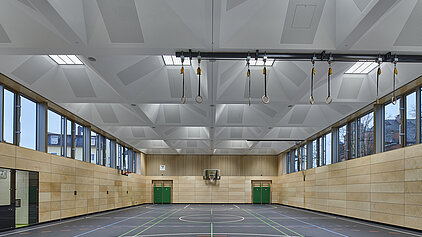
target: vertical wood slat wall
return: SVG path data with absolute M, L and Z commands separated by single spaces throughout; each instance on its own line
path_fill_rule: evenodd
M 279 160 L 277 156 L 246 156 L 202 155 L 146 155 L 146 168 L 147 176 L 159 176 L 163 174 L 165 176 L 203 176 L 203 169 L 220 169 L 221 176 L 277 176 L 279 172 Z M 166 171 L 160 171 L 159 168 L 161 164 L 166 166 Z

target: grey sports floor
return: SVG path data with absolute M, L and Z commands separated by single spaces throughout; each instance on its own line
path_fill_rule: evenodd
M 232 236 L 321 236 L 325 237 L 336 236 L 422 236 L 420 232 L 335 216 L 277 205 L 251 205 L 245 204 L 241 205 L 197 204 L 188 205 L 184 204 L 174 204 L 172 205 L 145 205 L 82 217 L 23 228 L 8 232 L 0 232 L 0 236 L 51 236 L 55 237 L 68 236 L 187 236 L 211 236 L 215 237 Z

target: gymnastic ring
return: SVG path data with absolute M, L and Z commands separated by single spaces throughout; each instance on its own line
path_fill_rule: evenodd
M 333 100 L 334 99 L 330 96 L 329 95 L 326 99 L 326 104 L 331 104 Z
M 395 105 L 397 103 L 397 99 L 396 96 L 393 96 L 391 100 L 393 105 Z
M 186 96 L 182 96 L 181 99 L 181 104 L 185 104 L 187 99 L 186 100 Z
M 264 95 L 264 97 L 263 95 L 261 99 L 264 104 L 268 104 L 270 100 L 269 97 Z
M 195 97 L 195 101 L 198 103 L 202 103 L 203 101 L 203 97 L 198 95 L 198 96 Z
M 314 97 L 312 96 L 310 96 L 309 100 L 310 104 L 314 104 L 315 102 Z

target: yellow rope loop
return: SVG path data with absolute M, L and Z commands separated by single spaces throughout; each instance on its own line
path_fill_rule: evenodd
M 269 97 L 264 95 L 264 97 L 263 95 L 261 99 L 264 104 L 268 104 L 270 102 L 270 98 Z
M 187 99 L 186 96 L 182 96 L 181 99 L 181 104 L 185 104 Z
M 263 75 L 266 75 L 267 71 L 266 67 L 264 67 L 263 70 Z
M 316 72 L 315 68 L 312 68 L 312 74 L 315 75 L 316 73 Z
M 201 68 L 199 66 L 197 69 L 197 75 L 201 75 Z
M 378 75 L 381 75 L 381 68 L 379 66 L 378 71 Z
M 395 64 L 394 70 L 394 74 L 397 75 L 398 73 L 398 71 Z
M 329 75 L 332 75 L 332 69 L 330 64 L 330 67 L 328 71 Z
M 250 77 L 250 69 L 248 69 L 247 72 L 247 77 Z
M 184 67 L 182 65 L 180 72 L 180 74 L 184 74 Z

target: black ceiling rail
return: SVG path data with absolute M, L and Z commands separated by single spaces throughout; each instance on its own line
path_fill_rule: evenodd
M 293 53 L 259 52 L 258 50 L 252 55 L 256 58 L 264 58 L 265 55 L 270 59 L 275 59 L 279 61 L 303 61 L 312 60 L 315 56 L 317 61 L 328 61 L 331 56 L 333 61 L 355 62 L 361 60 L 372 61 L 377 62 L 380 57 L 383 62 L 393 62 L 396 57 L 399 62 L 409 62 L 422 63 L 422 55 L 391 54 L 391 52 L 384 54 L 344 54 L 326 53 L 326 50 L 319 53 Z M 249 56 L 251 56 L 250 52 L 205 52 L 201 51 L 200 53 L 202 60 L 214 60 L 241 59 L 245 59 Z M 189 50 L 189 52 L 176 52 L 176 57 L 179 57 L 183 55 L 186 57 L 197 57 L 199 54 L 199 52 L 194 52 Z

